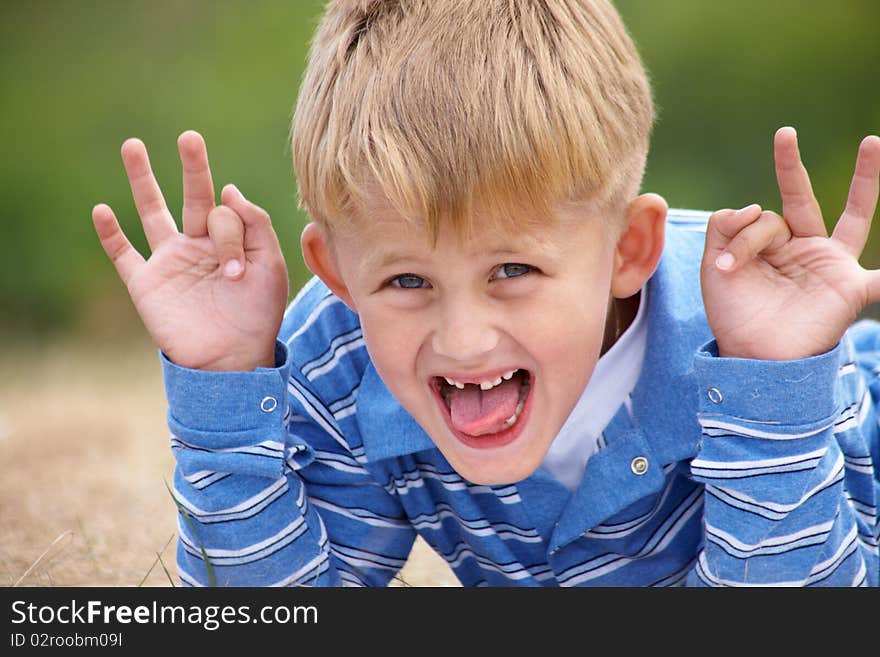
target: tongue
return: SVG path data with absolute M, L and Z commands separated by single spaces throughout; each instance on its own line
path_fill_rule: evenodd
M 467 384 L 464 389 L 453 388 L 449 399 L 452 423 L 457 430 L 473 436 L 495 433 L 507 428 L 505 421 L 515 414 L 520 394 L 520 381 L 518 375 L 485 392 L 477 385 Z

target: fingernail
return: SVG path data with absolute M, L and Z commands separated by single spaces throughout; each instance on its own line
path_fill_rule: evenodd
M 735 262 L 735 258 L 732 254 L 728 252 L 724 252 L 716 258 L 715 264 L 717 268 L 721 270 L 726 271 L 732 268 Z
M 224 267 L 224 275 L 230 278 L 234 278 L 240 274 L 242 270 L 242 266 L 239 261 L 234 259 L 227 262 Z
M 736 215 L 739 216 L 745 215 L 745 214 L 754 209 L 759 207 L 758 204 L 753 203 L 746 206 L 736 211 Z
M 237 195 L 241 198 L 245 198 L 244 197 L 240 190 L 234 184 L 230 184 L 230 186 L 236 195 Z

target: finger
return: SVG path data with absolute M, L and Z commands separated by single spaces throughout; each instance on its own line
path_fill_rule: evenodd
M 245 224 L 235 211 L 224 205 L 212 208 L 207 217 L 207 231 L 215 247 L 224 277 L 234 280 L 241 278 L 244 274 L 245 267 L 244 246 Z
M 872 219 L 876 209 L 880 184 L 880 137 L 870 136 L 864 139 L 860 146 L 853 177 L 845 209 L 833 232 L 832 237 L 839 240 L 855 257 L 859 257 L 867 240 Z
M 243 221 L 246 227 L 245 246 L 247 250 L 273 249 L 280 248 L 276 234 L 272 227 L 270 216 L 265 210 L 245 198 L 235 185 L 230 184 L 225 186 L 221 192 L 221 199 L 223 203 L 233 209 Z
M 788 224 L 778 213 L 764 210 L 756 220 L 746 226 L 729 242 L 724 251 L 716 258 L 715 263 L 718 269 L 727 272 L 732 272 L 762 253 L 770 253 L 782 247 L 791 239 L 791 232 Z
M 827 236 L 819 205 L 814 195 L 808 173 L 802 162 L 798 147 L 796 131 L 790 127 L 783 127 L 776 132 L 774 143 L 774 154 L 776 174 L 782 201 L 782 215 L 788 223 L 793 234 L 797 236 Z
M 707 226 L 706 243 L 703 256 L 703 265 L 710 265 L 725 249 L 729 243 L 742 228 L 756 220 L 761 215 L 761 207 L 755 203 L 738 210 L 725 209 L 714 212 L 710 217 Z
M 92 216 L 94 226 L 102 246 L 116 269 L 120 277 L 127 286 L 131 277 L 145 261 L 143 257 L 131 244 L 122 230 L 111 208 L 103 203 L 93 207 Z
M 762 210 L 760 204 L 751 204 L 739 210 L 729 210 L 731 209 L 719 210 L 711 215 L 708 224 L 708 230 L 712 231 L 721 242 L 720 246 L 732 239 L 747 225 L 756 220 L 760 215 Z
M 205 142 L 199 133 L 191 130 L 182 133 L 178 139 L 178 145 L 183 173 L 183 204 L 182 221 L 184 234 L 194 237 L 201 237 L 207 235 L 207 216 L 215 204 L 215 195 Z
M 161 191 L 151 168 L 146 148 L 141 140 L 134 138 L 125 141 L 121 150 L 122 157 L 135 203 L 144 228 L 145 235 L 153 251 L 162 241 L 177 234 L 177 227 L 166 205 Z

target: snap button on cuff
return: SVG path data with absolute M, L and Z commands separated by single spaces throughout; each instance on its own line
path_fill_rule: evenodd
M 643 456 L 639 456 L 634 458 L 631 462 L 631 469 L 634 474 L 639 475 L 643 475 L 647 472 L 649 465 L 647 458 Z
M 277 399 L 271 396 L 268 396 L 263 398 L 260 405 L 261 410 L 266 413 L 270 413 L 274 411 L 277 407 L 278 404 Z
M 709 400 L 716 404 L 722 403 L 723 399 L 722 393 L 715 387 L 710 387 L 707 392 Z

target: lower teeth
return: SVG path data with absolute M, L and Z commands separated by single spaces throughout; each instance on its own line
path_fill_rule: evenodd
M 524 403 L 524 399 L 520 399 L 513 415 L 505 421 L 505 425 L 509 427 L 515 423 L 519 416 L 522 410 Z
M 528 376 L 522 386 L 520 393 L 520 398 L 513 414 L 504 422 L 504 426 L 508 428 L 515 424 L 521 413 L 530 388 L 530 382 Z M 450 389 L 441 387 L 440 393 L 447 407 L 450 407 Z

